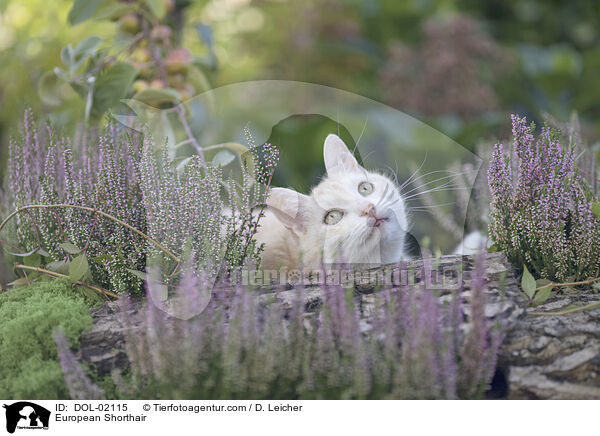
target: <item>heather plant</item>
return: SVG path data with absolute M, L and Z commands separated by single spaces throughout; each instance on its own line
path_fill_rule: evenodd
M 205 162 L 201 156 L 195 154 L 181 163 L 170 156 L 164 146 L 158 157 L 155 151 L 158 147 L 149 134 L 143 136 L 110 122 L 102 132 L 85 131 L 74 144 L 68 139 L 59 137 L 50 126 L 39 127 L 33 120 L 31 112 L 26 111 L 22 132 L 10 142 L 8 180 L 4 196 L 4 209 L 13 213 L 1 224 L 8 227 L 9 240 L 3 242 L 17 261 L 14 268 L 25 273 L 21 283 L 42 274 L 65 277 L 105 295 L 139 292 L 145 277 L 145 270 L 149 259 L 158 261 L 168 276 L 165 280 L 172 285 L 178 282 L 182 264 L 192 258 L 196 270 L 211 271 L 214 278 L 242 265 L 258 263 L 260 248 L 256 246 L 252 238 L 258 227 L 267 187 L 277 161 L 277 151 L 267 143 L 261 148 L 254 144 L 242 158 L 242 182 L 237 184 L 233 177 L 224 178 L 220 166 Z
M 116 124 L 111 124 L 101 133 L 93 133 L 74 144 L 68 139 L 59 137 L 50 126 L 40 126 L 35 123 L 31 111 L 26 110 L 22 132 L 11 140 L 9 149 L 8 170 L 8 183 L 5 190 L 6 209 L 12 212 L 26 207 L 35 206 L 18 214 L 8 223 L 14 255 L 21 258 L 26 267 L 37 268 L 43 264 L 56 274 L 69 273 L 74 282 L 87 276 L 100 285 L 118 292 L 133 291 L 139 288 L 139 280 L 126 270 L 143 268 L 145 239 L 116 221 L 103 218 L 95 210 L 111 216 L 143 232 L 147 226 L 139 182 L 135 169 L 140 153 L 139 138 L 128 138 Z M 60 204 L 88 209 L 87 210 L 68 207 L 46 207 Z
M 483 311 L 486 289 L 485 268 L 480 258 L 474 273 L 469 307 L 458 293 L 447 293 L 445 303 L 432 291 L 414 288 L 388 289 L 378 294 L 374 316 L 367 324 L 353 298 L 353 290 L 333 285 L 325 286 L 322 304 L 316 313 L 305 313 L 304 288 L 295 287 L 296 297 L 291 305 L 267 301 L 245 288 L 222 284 L 214 289 L 211 300 L 201 314 L 187 320 L 168 316 L 158 305 L 148 304 L 136 316 L 128 315 L 128 298 L 122 298 L 124 322 L 127 327 L 126 350 L 131 366 L 129 377 L 115 377 L 121 396 L 135 398 L 212 399 L 282 399 L 481 398 L 494 373 L 498 348 L 502 337 L 502 327 L 487 320 Z M 65 373 L 76 374 L 70 387 L 72 397 L 85 398 L 85 392 L 94 392 L 84 374 L 74 371 L 69 348 L 59 341 L 59 352 Z M 204 305 L 202 288 L 212 287 L 212 282 L 199 278 L 179 285 L 175 294 L 185 307 Z M 150 281 L 148 293 L 152 292 L 157 283 Z M 466 316 L 471 321 L 466 327 L 463 321 Z
M 573 143 L 563 146 L 561 137 L 556 131 L 547 126 L 543 128 L 538 138 L 534 138 L 534 127 L 527 126 L 526 119 L 513 115 L 513 140 L 511 149 L 506 152 L 502 143 L 495 146 L 488 174 L 488 180 L 492 198 L 490 235 L 499 249 L 505 251 L 510 259 L 518 265 L 525 265 L 531 273 L 545 279 L 563 281 L 583 280 L 598 277 L 600 270 L 600 205 L 581 173 L 581 169 L 577 162 L 580 157 Z

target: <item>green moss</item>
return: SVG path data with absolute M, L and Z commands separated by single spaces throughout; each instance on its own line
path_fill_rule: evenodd
M 71 346 L 76 346 L 82 333 L 92 325 L 92 318 L 84 297 L 65 280 L 52 280 L 37 283 L 27 287 L 22 287 L 0 294 L 0 368 L 0 398 L 57 399 L 68 398 L 68 392 L 60 366 L 57 361 L 56 346 L 52 338 L 53 331 L 60 326 L 68 339 Z

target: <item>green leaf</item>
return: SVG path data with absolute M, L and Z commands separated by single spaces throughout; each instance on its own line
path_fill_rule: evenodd
M 127 95 L 137 74 L 137 69 L 125 62 L 117 62 L 100 75 L 96 81 L 93 96 L 93 107 L 92 111 L 93 117 L 97 118 L 101 117 L 104 113 L 117 104 L 123 98 Z
M 88 270 L 89 265 L 88 264 L 87 258 L 85 254 L 81 254 L 72 260 L 69 265 L 69 278 L 71 282 L 76 282 L 82 279 L 86 274 Z
M 598 219 L 600 219 L 600 202 L 595 201 L 592 205 L 592 212 L 594 216 Z
M 66 260 L 58 260 L 60 261 L 55 261 L 50 263 L 46 265 L 46 269 L 55 272 L 66 275 L 69 275 L 69 266 L 70 262 Z
M 164 1 L 165 0 L 146 0 L 146 2 L 150 10 L 153 14 L 154 15 L 159 18 L 163 18 L 166 12 L 166 5 Z
M 167 88 L 149 88 L 135 94 L 132 98 L 140 101 L 146 104 L 151 106 L 158 107 L 164 103 L 178 103 L 181 99 L 179 93 L 175 89 Z
M 73 255 L 78 254 L 83 250 L 79 248 L 73 244 L 69 242 L 64 242 L 66 243 L 62 243 L 58 246 L 60 247 L 68 253 Z
M 95 11 L 92 16 L 93 19 L 100 20 L 109 18 L 112 19 L 118 18 L 128 12 L 132 12 L 136 9 L 136 5 L 132 3 L 126 3 L 118 1 L 104 1 Z
M 224 167 L 225 166 L 232 162 L 235 158 L 235 154 L 228 150 L 221 150 L 213 157 L 212 161 L 211 161 L 213 165 L 218 166 Z
M 554 287 L 554 285 L 553 284 L 549 284 L 537 290 L 533 303 L 536 306 L 541 304 L 545 302 L 549 297 Z
M 94 35 L 89 37 L 88 37 L 81 41 L 75 48 L 73 52 L 74 57 L 85 56 L 85 55 L 89 56 L 94 54 L 97 48 L 103 40 L 98 36 Z
M 229 142 L 210 146 L 209 149 L 220 148 L 225 148 L 234 152 L 239 156 L 240 160 L 243 164 L 251 176 L 252 178 L 254 175 L 254 170 L 255 166 L 254 162 L 254 158 L 252 154 L 247 147 L 239 143 L 232 142 Z
M 146 281 L 147 277 L 146 273 L 143 272 L 138 270 L 132 269 L 127 269 L 127 271 L 143 281 Z
M 37 250 L 37 254 L 38 253 L 42 256 L 46 257 L 50 257 L 50 254 L 42 248 L 40 248 Z
M 195 28 L 198 35 L 204 44 L 211 50 L 214 45 L 214 41 L 212 29 L 211 27 L 203 23 L 196 23 Z
M 536 290 L 536 283 L 534 278 L 528 270 L 525 264 L 523 266 L 523 274 L 521 282 L 521 286 L 526 295 L 531 299 L 534 295 Z
M 65 66 L 69 67 L 69 69 L 73 69 L 71 68 L 74 62 L 74 52 L 73 48 L 70 44 L 65 47 L 63 47 L 60 54 L 61 60 Z
M 24 264 L 28 266 L 35 267 L 39 267 L 41 264 L 41 255 L 37 252 L 33 254 L 24 258 Z
M 61 81 L 58 77 L 54 72 L 47 72 L 43 74 L 38 83 L 38 91 L 40 98 L 45 105 L 52 106 L 58 106 L 62 102 L 61 91 L 60 92 Z
M 71 25 L 76 25 L 90 18 L 94 13 L 98 7 L 104 0 L 75 0 L 71 9 L 68 15 L 68 20 Z
M 496 244 L 492 244 L 491 246 L 487 248 L 487 252 L 492 253 L 500 251 L 498 245 Z

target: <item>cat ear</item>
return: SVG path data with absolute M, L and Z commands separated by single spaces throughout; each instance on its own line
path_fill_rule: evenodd
M 308 219 L 307 212 L 307 205 L 310 198 L 307 196 L 290 189 L 282 188 L 272 188 L 267 199 L 267 204 L 271 210 L 282 224 L 291 230 L 297 233 L 303 233 L 306 228 Z
M 324 152 L 323 152 L 326 169 L 328 174 L 331 175 L 339 172 L 357 170 L 361 168 L 357 161 L 345 144 L 336 134 L 329 134 L 325 140 L 324 145 Z

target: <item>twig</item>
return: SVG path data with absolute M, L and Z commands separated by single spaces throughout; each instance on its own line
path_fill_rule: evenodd
M 529 315 L 536 316 L 559 316 L 577 312 L 596 308 L 600 308 L 600 302 L 596 302 L 591 304 L 579 307 L 561 311 L 555 312 L 530 312 Z M 583 285 L 598 282 L 600 281 L 600 277 L 595 278 L 582 281 L 563 283 L 557 283 L 551 282 L 543 286 L 536 288 L 536 292 L 542 288 L 553 287 L 562 287 Z
M 541 289 L 544 288 L 551 287 L 549 286 L 556 287 L 560 287 L 575 286 L 589 284 L 600 281 L 600 277 L 596 278 L 595 278 L 582 281 L 573 282 L 559 283 L 551 282 L 545 285 L 536 288 L 536 292 Z
M 597 309 L 595 308 L 600 308 L 600 302 L 596 302 L 591 304 L 583 306 L 565 310 L 556 312 L 530 312 L 529 315 L 536 316 L 560 316 L 578 312 L 586 310 Z
M 147 23 L 144 22 L 144 27 L 143 31 L 149 40 L 152 55 L 156 64 L 160 79 L 166 83 L 168 83 L 168 79 L 165 66 L 160 52 L 160 48 L 156 45 L 155 39 L 152 37 L 152 33 L 149 31 Z M 203 166 L 206 166 L 206 162 L 203 155 L 203 150 L 195 138 L 188 123 L 183 109 L 180 104 L 176 104 L 174 108 L 189 140 L 196 150 L 200 158 L 200 161 Z
M 30 217 L 34 226 L 36 237 L 38 245 L 38 249 L 40 249 L 42 248 L 40 239 L 39 232 L 37 224 L 35 220 L 29 211 L 26 211 L 28 216 Z
M 190 127 L 185 116 L 185 114 L 180 104 L 177 104 L 175 107 L 179 118 L 189 139 L 195 148 L 198 153 L 198 155 L 203 166 L 205 166 L 206 162 L 203 156 L 203 150 L 194 137 Z
M 92 228 L 89 234 L 85 245 L 83 249 L 83 253 L 86 253 L 87 249 L 93 233 L 95 229 L 96 224 L 98 219 L 98 215 L 96 212 L 94 215 L 94 221 L 92 227 Z
M 0 240 L 0 244 L 3 244 L 9 246 L 14 249 L 18 250 L 19 252 L 24 253 L 24 250 L 23 250 L 16 246 L 6 241 Z
M 15 267 L 24 270 L 28 270 L 38 272 L 52 276 L 60 278 L 69 278 L 69 276 L 42 268 L 24 265 L 20 264 L 16 264 Z M 110 296 L 118 299 L 119 297 L 118 295 L 112 292 L 93 285 L 88 284 L 81 281 L 76 281 L 75 284 L 89 288 L 105 296 Z
M 64 231 L 60 218 L 60 217 L 56 211 L 52 209 L 50 209 L 54 214 L 57 220 L 58 225 L 60 230 L 63 237 L 63 239 L 67 239 L 66 234 Z

